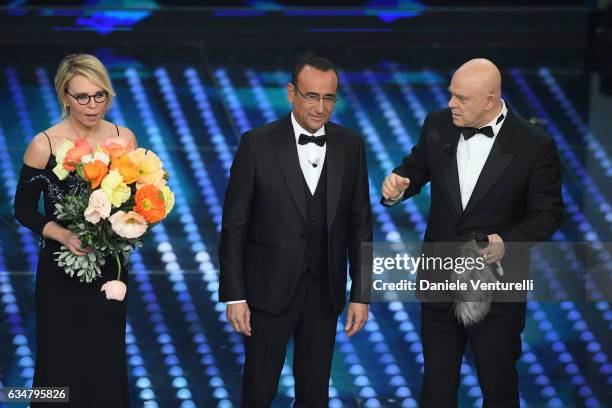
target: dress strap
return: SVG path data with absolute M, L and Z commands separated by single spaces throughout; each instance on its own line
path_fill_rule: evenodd
M 53 154 L 52 146 L 49 135 L 44 131 L 41 132 L 47 137 L 50 149 L 50 153 Z
M 117 136 L 121 135 L 120 134 L 119 129 L 117 124 L 115 124 L 116 129 L 117 133 Z

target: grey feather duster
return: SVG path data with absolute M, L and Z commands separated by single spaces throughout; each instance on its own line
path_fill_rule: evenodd
M 462 324 L 467 327 L 475 324 L 482 320 L 487 314 L 489 310 L 493 292 L 485 290 L 474 290 L 470 282 L 480 280 L 481 283 L 493 283 L 497 281 L 490 266 L 486 263 L 483 269 L 475 266 L 471 268 L 466 267 L 464 273 L 457 273 L 457 271 L 453 271 L 453 281 L 463 282 L 467 283 L 467 290 L 462 291 L 458 289 L 455 293 L 455 298 L 453 307 L 455 315 Z M 481 249 L 473 239 L 460 247 L 459 252 L 459 257 L 470 258 L 476 258 L 482 256 L 477 252 Z

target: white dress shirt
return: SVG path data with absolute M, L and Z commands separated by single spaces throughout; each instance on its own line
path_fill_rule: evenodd
M 466 208 L 495 140 L 500 129 L 507 115 L 507 109 L 504 101 L 502 99 L 502 108 L 500 113 L 493 120 L 481 127 L 492 126 L 494 137 L 487 137 L 485 134 L 477 133 L 466 141 L 462 134 L 457 145 L 456 157 L 462 205 L 463 209 Z M 504 119 L 496 123 L 501 114 L 504 114 Z
M 300 134 L 305 134 L 309 136 L 319 137 L 325 135 L 325 128 L 323 127 L 316 131 L 314 134 L 303 129 L 296 120 L 292 111 L 291 118 L 298 154 L 301 169 L 310 191 L 314 195 L 319 180 L 321 175 L 326 153 L 326 145 L 320 146 L 314 143 L 308 143 L 304 145 L 300 145 L 298 142 Z M 312 165 L 316 163 L 316 167 Z
M 324 126 L 314 133 L 308 132 L 299 125 L 292 111 L 291 117 L 300 165 L 303 174 L 310 191 L 314 195 L 318 183 L 320 178 L 325 158 L 326 150 L 326 145 L 320 146 L 314 143 L 309 143 L 301 146 L 298 142 L 300 134 L 304 134 L 317 137 L 325 135 L 325 131 Z M 244 303 L 246 300 L 227 301 L 226 304 Z
M 458 144 L 456 155 L 462 204 L 464 210 L 468 203 L 494 142 L 501 127 L 507 116 L 507 108 L 502 98 L 502 108 L 499 114 L 490 122 L 482 127 L 491 126 L 493 130 L 494 136 L 490 138 L 480 133 L 476 134 L 466 141 L 461 134 Z M 390 205 L 394 205 L 401 201 L 404 194 L 404 191 L 396 197 L 388 199 L 384 199 L 385 204 Z M 502 113 L 504 117 L 498 124 L 497 121 Z

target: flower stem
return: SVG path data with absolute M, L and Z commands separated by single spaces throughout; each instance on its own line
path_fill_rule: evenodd
M 118 271 L 117 280 L 120 280 L 121 276 L 122 269 L 121 262 L 119 257 L 119 253 L 116 253 L 115 256 L 117 263 L 118 267 Z

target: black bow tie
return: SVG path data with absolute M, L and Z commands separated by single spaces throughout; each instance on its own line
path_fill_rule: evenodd
M 476 134 L 482 134 L 492 139 L 494 136 L 493 128 L 490 126 L 485 126 L 487 127 L 479 128 L 465 127 L 461 128 L 461 131 L 465 140 L 468 140 Z M 505 117 L 502 113 L 496 120 L 496 124 L 499 124 Z
M 491 126 L 487 126 L 482 128 L 477 128 L 465 127 L 461 129 L 461 131 L 465 140 L 467 140 L 474 136 L 476 134 L 482 134 L 490 138 L 494 137 L 494 133 L 492 128 Z
M 322 135 L 317 137 L 303 134 L 300 134 L 298 142 L 300 145 L 304 145 L 312 142 L 316 144 L 321 147 L 325 145 L 326 141 L 326 135 Z

